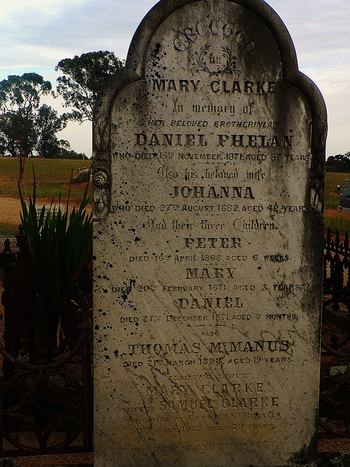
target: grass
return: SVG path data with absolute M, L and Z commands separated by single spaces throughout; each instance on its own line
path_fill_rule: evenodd
M 23 178 L 21 185 L 22 194 L 26 200 L 33 192 L 33 168 L 36 176 L 36 191 L 38 200 L 38 204 L 43 204 L 50 205 L 51 201 L 58 202 L 65 204 L 69 190 L 71 175 L 75 176 L 79 168 L 89 168 L 92 162 L 88 160 L 52 160 L 31 158 L 26 160 Z M 19 199 L 18 186 L 18 181 L 20 169 L 18 158 L 6 157 L 0 157 L 0 199 L 8 197 Z M 75 184 L 71 185 L 70 201 L 78 206 L 84 195 L 86 184 Z M 20 222 L 18 215 L 18 220 L 15 224 L 0 222 L 0 235 L 12 235 L 18 233 L 18 226 Z M 88 194 L 91 196 L 91 186 Z M 0 211 L 1 209 L 1 200 L 0 202 Z
M 327 172 L 325 182 L 325 229 L 330 229 L 332 233 L 338 231 L 341 233 L 350 232 L 350 213 L 339 210 L 339 195 L 337 190 L 337 186 L 340 185 L 342 191 L 344 184 L 344 180 L 350 178 L 350 173 L 335 173 Z
M 17 234 L 18 232 L 18 222 L 16 225 L 8 223 L 1 223 L 0 221 L 0 235 L 7 235 L 12 236 Z M 0 241 L 0 251 L 2 251 L 3 247 L 3 246 Z
M 337 211 L 329 211 L 325 210 L 325 229 L 329 228 L 331 232 L 336 232 L 337 230 L 341 233 L 350 232 L 350 214 Z
M 325 195 L 325 208 L 338 208 L 339 204 L 339 196 L 337 190 L 337 186 L 340 185 L 342 191 L 344 184 L 344 180 L 350 178 L 350 173 L 336 173 L 326 172 Z
M 60 197 L 65 198 L 68 194 L 71 174 L 76 175 L 79 168 L 90 167 L 91 161 L 55 159 L 39 159 L 34 158 L 27 159 L 24 172 L 24 177 L 21 186 L 22 192 L 24 196 L 29 196 L 33 190 L 33 167 L 35 172 L 37 183 L 37 197 L 51 199 Z M 5 196 L 18 197 L 18 192 L 17 182 L 19 175 L 19 159 L 10 157 L 0 157 L 0 196 Z M 85 188 L 85 184 L 81 185 L 73 185 L 71 193 L 71 202 L 79 203 L 83 196 Z

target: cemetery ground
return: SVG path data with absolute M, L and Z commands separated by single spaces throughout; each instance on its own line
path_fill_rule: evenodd
M 71 178 L 76 176 L 79 170 L 90 168 L 91 164 L 90 160 L 64 160 L 31 158 L 26 160 L 23 178 L 21 182 L 21 188 L 24 198 L 28 199 L 33 192 L 33 174 L 35 174 L 37 195 L 37 206 L 48 205 L 52 203 L 65 205 L 68 198 L 70 206 L 78 204 L 82 198 L 86 187 L 85 183 L 74 184 L 70 185 Z M 19 214 L 20 210 L 20 204 L 18 188 L 19 172 L 19 158 L 0 158 L 0 235 L 9 235 L 17 233 L 20 218 Z
M 33 169 L 36 177 L 37 195 L 37 205 L 50 205 L 51 202 L 65 204 L 70 189 L 69 205 L 78 204 L 82 197 L 85 189 L 85 183 L 70 186 L 69 180 L 75 175 L 79 169 L 91 167 L 88 161 L 29 159 L 26 163 L 24 176 L 21 186 L 25 198 L 32 194 L 33 188 Z M 18 193 L 18 183 L 19 164 L 18 159 L 8 158 L 0 158 L 0 236 L 11 236 L 17 233 L 20 220 L 20 205 Z M 326 173 L 325 200 L 325 214 L 326 228 L 330 228 L 333 233 L 337 230 L 343 233 L 350 230 L 350 214 L 339 210 L 339 195 L 337 189 L 338 184 L 342 189 L 345 178 L 350 178 L 350 174 L 342 173 Z M 72 467 L 92 465 L 92 453 L 79 453 L 42 456 L 24 457 L 15 459 L 18 467 L 34 467 L 39 466 Z M 319 440 L 319 452 L 323 459 L 332 459 L 336 455 L 350 449 L 350 440 L 346 439 Z M 330 465 L 324 461 L 318 465 L 324 467 Z M 2 290 L 0 276 L 0 295 Z

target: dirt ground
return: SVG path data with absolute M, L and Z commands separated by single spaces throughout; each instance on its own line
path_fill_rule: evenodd
M 20 213 L 21 209 L 19 197 L 0 197 L 0 223 L 11 224 L 15 226 L 20 225 Z M 51 199 L 45 198 L 37 198 L 36 205 L 39 207 L 45 204 L 49 206 L 51 202 Z M 88 204 L 87 211 L 90 212 L 91 207 Z M 71 203 L 70 206 L 73 207 L 75 203 Z
M 16 224 L 20 225 L 20 202 L 18 198 L 4 197 L 0 197 L 0 223 L 8 223 L 16 225 Z M 38 199 L 38 204 L 45 204 L 40 201 L 40 203 Z

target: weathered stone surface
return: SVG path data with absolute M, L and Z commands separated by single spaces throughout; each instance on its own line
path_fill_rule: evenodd
M 343 192 L 342 190 L 342 195 L 346 196 L 350 196 L 350 179 L 345 179 L 344 181 Z
M 323 174 L 326 116 L 323 100 L 315 85 L 298 71 L 293 44 L 280 18 L 263 2 L 252 0 L 169 1 L 161 1 L 144 19 L 131 44 L 126 67 L 109 82 L 97 106 L 94 137 L 95 289 L 95 466 L 170 467 L 269 467 L 303 465 L 315 458 L 316 446 L 319 369 L 319 331 L 322 282 L 323 200 Z

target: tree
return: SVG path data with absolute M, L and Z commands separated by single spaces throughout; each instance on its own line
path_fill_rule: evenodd
M 33 111 L 39 107 L 40 103 L 40 98 L 44 95 L 49 94 L 52 88 L 50 81 L 45 81 L 44 78 L 36 73 L 26 73 L 21 76 L 17 75 L 11 75 L 6 79 L 0 82 L 0 113 L 11 112 L 18 112 L 24 117 L 31 117 Z
M 350 172 L 350 152 L 348 152 L 344 154 L 340 154 L 333 156 L 329 156 L 326 162 L 326 171 L 328 172 L 332 172 L 345 173 Z
M 0 82 L 0 145 L 2 153 L 8 152 L 13 156 L 17 156 L 22 152 L 28 155 L 31 154 L 37 141 L 37 135 L 35 129 L 36 116 L 41 97 L 50 93 L 52 87 L 50 81 L 45 81 L 43 77 L 35 73 L 26 73 L 21 76 L 17 75 L 12 75 Z
M 31 154 L 36 142 L 37 138 L 35 131 L 34 119 L 25 117 L 20 112 L 6 112 L 0 116 L 0 150 L 2 154 L 8 153 L 12 156 L 19 156 L 21 152 L 28 155 Z
M 85 53 L 80 56 L 75 56 L 73 59 L 67 58 L 60 61 L 54 70 L 63 72 L 63 76 L 57 77 L 57 93 L 62 96 L 65 102 L 63 107 L 72 107 L 73 109 L 70 113 L 70 118 L 80 122 L 88 120 L 93 121 L 93 112 L 96 98 L 106 78 L 111 75 L 124 66 L 124 62 L 115 56 L 113 52 L 103 51 Z
M 39 155 L 46 158 L 52 158 L 57 157 L 60 151 L 60 142 L 55 134 L 64 129 L 67 122 L 65 115 L 59 117 L 56 110 L 55 110 L 50 106 L 43 104 L 38 110 L 35 122 L 36 130 L 38 137 L 36 145 L 36 149 Z

